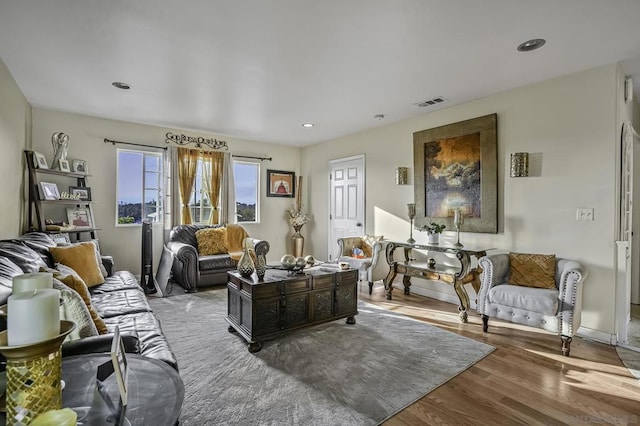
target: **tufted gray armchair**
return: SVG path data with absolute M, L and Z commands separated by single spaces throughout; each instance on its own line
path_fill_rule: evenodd
M 556 258 L 555 289 L 544 289 L 507 284 L 509 273 L 509 254 L 494 254 L 480 258 L 478 262 L 483 271 L 477 305 L 477 310 L 482 316 L 484 333 L 488 331 L 488 321 L 490 317 L 544 329 L 555 333 L 561 336 L 563 356 L 569 356 L 571 340 L 580 325 L 582 296 L 582 284 L 587 275 L 586 269 L 579 262 Z

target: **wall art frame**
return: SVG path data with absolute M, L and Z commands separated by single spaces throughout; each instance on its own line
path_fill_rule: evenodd
M 461 232 L 497 233 L 498 225 L 497 215 L 498 205 L 497 162 L 497 113 L 413 133 L 414 177 L 414 196 L 416 207 L 415 227 L 419 227 L 432 222 L 446 225 L 448 229 L 454 229 L 453 222 L 454 210 L 461 210 L 464 215 L 464 224 Z
M 267 170 L 267 197 L 280 197 L 293 198 L 295 195 L 295 172 L 276 170 Z

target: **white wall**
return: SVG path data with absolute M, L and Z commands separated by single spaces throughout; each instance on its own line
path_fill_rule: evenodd
M 33 108 L 33 149 L 44 153 L 51 162 L 53 155 L 50 135 L 59 131 L 70 135 L 68 159 L 86 159 L 89 173 L 87 184 L 91 189 L 96 223 L 103 230 L 98 233 L 102 251 L 114 256 L 117 269 L 125 269 L 140 274 L 140 255 L 141 227 L 115 227 L 116 205 L 116 146 L 102 142 L 105 138 L 109 139 L 165 147 L 165 135 L 168 131 L 200 136 L 213 137 L 227 141 L 231 152 L 237 154 L 273 157 L 273 161 L 261 162 L 261 223 L 247 225 L 246 229 L 251 236 L 268 240 L 272 248 L 267 260 L 278 259 L 286 251 L 287 235 L 290 227 L 285 216 L 285 209 L 290 206 L 291 199 L 266 198 L 266 168 L 299 172 L 300 149 L 282 145 L 275 145 L 231 138 L 200 131 L 189 131 L 111 120 L 44 109 Z M 154 267 L 157 267 L 162 245 L 162 229 L 158 226 L 154 231 Z M 134 147 L 119 146 L 126 149 Z
M 616 65 L 614 64 L 502 93 L 349 136 L 303 148 L 301 167 L 310 184 L 308 207 L 316 219 L 306 229 L 308 252 L 321 259 L 327 256 L 328 192 L 327 161 L 358 154 L 366 155 L 366 232 L 402 241 L 408 238 L 409 226 L 405 205 L 413 201 L 413 185 L 395 186 L 394 169 L 406 165 L 413 171 L 413 152 L 412 136 L 414 132 L 493 113 L 498 114 L 498 234 L 461 234 L 464 245 L 520 252 L 549 253 L 583 262 L 589 270 L 589 278 L 585 281 L 582 325 L 588 328 L 610 334 L 614 332 L 614 311 L 615 289 L 614 275 L 615 173 L 617 139 L 616 116 Z M 509 154 L 521 151 L 530 153 L 531 176 L 527 178 L 509 178 Z M 413 278 L 413 285 L 455 297 L 452 287 Z M 595 208 L 595 222 L 576 222 L 576 210 L 579 206 Z M 417 242 L 426 242 L 426 235 L 414 231 Z M 453 232 L 444 232 L 452 239 Z M 475 298 L 469 285 L 470 297 Z
M 26 206 L 24 192 L 25 185 L 24 160 L 23 151 L 30 145 L 31 127 L 31 108 L 3 61 L 0 58 L 0 153 L 0 200 L 2 200 L 0 208 L 0 239 L 7 238 L 13 238 L 19 235 L 23 229 L 26 216 L 24 210 Z

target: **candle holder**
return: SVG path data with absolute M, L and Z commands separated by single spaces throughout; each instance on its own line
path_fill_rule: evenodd
M 410 219 L 410 237 L 407 241 L 408 243 L 413 244 L 415 243 L 415 238 L 414 240 L 412 236 L 413 224 L 413 220 L 415 217 L 416 213 L 415 208 L 415 204 L 413 203 L 409 203 L 411 204 L 407 204 L 408 212 L 408 216 Z
M 454 225 L 457 232 L 457 242 L 453 245 L 456 247 L 463 247 L 463 245 L 460 241 L 460 230 L 462 225 L 464 221 L 464 216 L 461 210 L 457 209 L 456 209 L 454 213 Z
M 7 384 L 6 395 L 6 423 L 14 425 L 29 425 L 38 415 L 51 410 L 60 409 L 62 404 L 61 373 L 61 345 L 65 338 L 76 326 L 72 321 L 60 320 L 60 334 L 49 339 L 28 345 L 8 346 L 7 331 L 0 332 L 0 351 L 7 359 L 6 370 Z

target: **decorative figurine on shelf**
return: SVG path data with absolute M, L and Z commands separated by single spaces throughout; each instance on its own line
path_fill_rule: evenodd
M 415 243 L 415 238 L 414 240 L 412 236 L 413 226 L 413 218 L 414 220 L 416 214 L 415 205 L 414 203 L 409 203 L 408 205 L 407 203 L 408 212 L 408 216 L 410 219 L 410 238 L 406 241 L 411 244 Z
M 460 209 L 456 209 L 454 213 L 454 225 L 456 229 L 457 233 L 457 242 L 453 245 L 456 247 L 463 247 L 463 245 L 460 241 L 460 231 L 461 227 L 464 222 L 464 214 Z
M 54 153 L 54 157 L 52 167 L 54 169 L 60 169 L 60 160 L 67 160 L 67 155 L 69 144 L 69 136 L 61 132 L 57 132 L 52 135 L 52 142 Z

